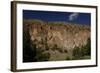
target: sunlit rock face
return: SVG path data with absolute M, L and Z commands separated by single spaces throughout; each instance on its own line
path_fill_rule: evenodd
M 90 26 L 86 25 L 73 24 L 69 23 L 59 22 L 49 23 L 41 21 L 35 21 L 33 24 L 30 20 L 30 22 L 24 22 L 24 32 L 25 34 L 27 30 L 27 33 L 30 37 L 29 38 L 31 42 L 31 44 L 35 44 L 36 46 L 36 48 L 41 49 L 44 51 L 42 52 L 47 52 L 51 55 L 50 56 L 49 60 L 63 60 L 67 58 L 64 56 L 69 55 L 71 56 L 72 54 L 73 49 L 76 47 L 81 47 L 87 44 L 87 41 L 91 34 L 90 35 L 91 29 L 90 31 Z M 34 49 L 33 47 L 32 49 Z

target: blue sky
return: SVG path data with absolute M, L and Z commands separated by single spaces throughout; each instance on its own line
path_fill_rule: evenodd
M 91 25 L 91 14 L 89 13 L 83 13 L 69 12 L 62 12 L 48 11 L 42 11 L 28 10 L 23 10 L 23 18 L 26 19 L 37 19 L 45 21 L 61 21 L 74 23 L 81 24 Z

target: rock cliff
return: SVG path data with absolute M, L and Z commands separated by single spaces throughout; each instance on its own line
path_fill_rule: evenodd
M 75 24 L 64 22 L 48 22 L 37 20 L 24 20 L 23 25 L 23 33 L 25 34 L 24 38 L 25 37 L 27 38 L 23 40 L 25 40 L 30 39 L 31 43 L 29 44 L 34 45 L 35 45 L 36 48 L 42 50 L 43 53 L 48 53 L 50 57 L 49 56 L 49 60 L 65 60 L 66 58 L 66 56 L 70 56 L 72 58 L 73 53 L 73 49 L 76 47 L 82 48 L 81 47 L 86 45 L 87 43 L 88 38 L 89 40 L 91 33 L 90 35 L 91 31 L 90 26 L 87 25 Z M 30 48 L 33 49 L 34 51 L 34 48 Z M 29 37 L 26 36 L 29 35 Z

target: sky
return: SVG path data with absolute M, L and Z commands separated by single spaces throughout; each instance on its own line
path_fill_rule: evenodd
M 89 13 L 83 13 L 69 12 L 62 12 L 48 11 L 43 11 L 29 10 L 23 10 L 23 19 L 37 19 L 45 21 L 49 21 L 47 22 L 51 21 L 51 22 L 55 21 L 59 21 L 64 22 L 62 21 L 67 22 L 80 24 L 91 25 L 91 14 Z

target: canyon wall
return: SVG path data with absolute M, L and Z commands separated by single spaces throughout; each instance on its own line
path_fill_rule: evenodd
M 23 30 L 24 28 L 23 33 L 27 34 L 25 35 L 29 35 L 28 39 L 29 38 L 31 42 L 30 44 L 36 45 L 35 46 L 36 48 L 42 50 L 43 53 L 48 53 L 50 57 L 49 56 L 49 60 L 65 60 L 66 58 L 66 56 L 70 56 L 71 59 L 72 57 L 73 52 L 72 52 L 75 47 L 77 47 L 81 48 L 81 47 L 86 45 L 87 44 L 87 40 L 90 39 L 91 33 L 90 35 L 91 31 L 90 26 L 88 25 L 75 24 L 64 22 L 48 22 L 36 20 L 32 21 L 29 21 L 25 20 L 23 26 Z M 35 48 L 30 48 L 33 49 Z

